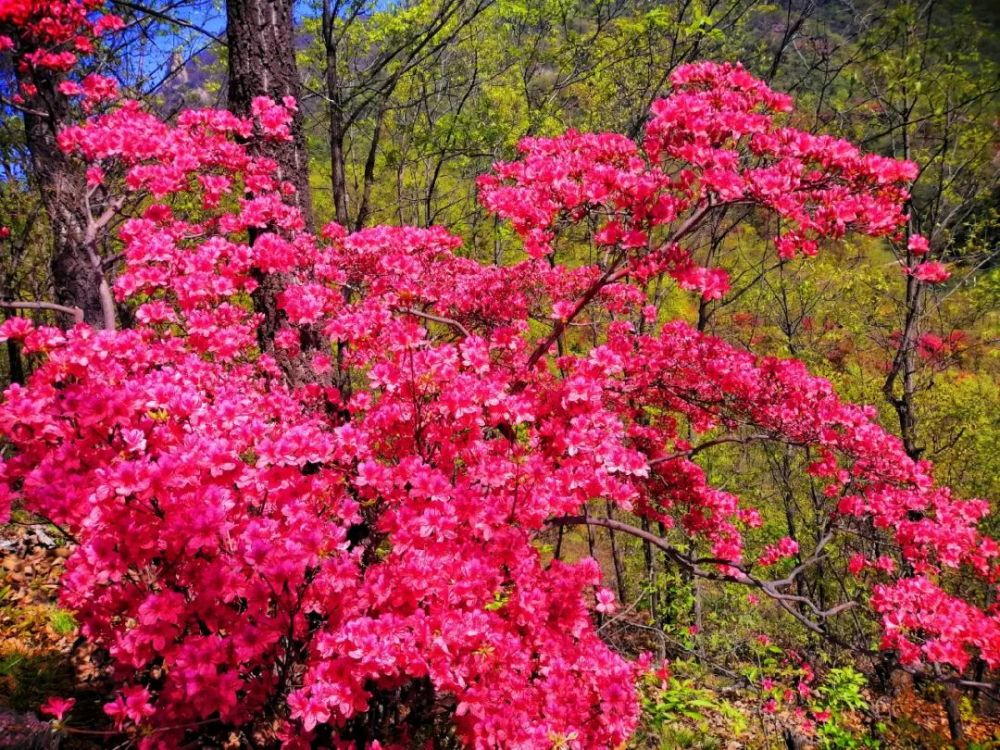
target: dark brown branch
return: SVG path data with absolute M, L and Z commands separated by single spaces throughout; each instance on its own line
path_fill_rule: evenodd
M 468 338 L 472 335 L 461 323 L 453 319 L 436 315 L 412 308 L 401 308 L 401 312 L 431 321 L 451 326 L 461 333 L 464 337 Z
M 49 114 L 46 112 L 19 104 L 5 97 L 0 96 L 0 103 L 25 113 L 33 115 L 40 118 L 48 118 Z
M 737 443 L 744 444 L 759 441 L 776 441 L 780 438 L 766 434 L 755 434 L 746 436 L 725 436 L 704 442 L 688 450 L 656 458 L 648 461 L 650 467 L 681 458 L 690 458 L 702 451 L 718 445 L 730 443 Z
M 778 589 L 792 584 L 800 573 L 823 558 L 822 550 L 832 538 L 832 534 L 827 534 L 818 544 L 812 555 L 797 566 L 784 579 L 769 581 L 755 577 L 740 565 L 731 561 L 718 558 L 705 557 L 692 559 L 661 537 L 637 527 L 613 519 L 589 516 L 568 516 L 551 519 L 547 522 L 552 525 L 577 525 L 600 526 L 619 531 L 643 540 L 658 548 L 693 575 L 707 579 L 746 585 L 758 588 L 811 629 L 830 637 L 825 628 L 799 613 L 790 603 L 800 604 L 814 611 L 821 621 L 854 607 L 855 602 L 848 602 L 827 610 L 821 610 L 807 597 L 784 593 Z M 726 566 L 739 574 L 712 573 L 699 567 L 704 564 Z

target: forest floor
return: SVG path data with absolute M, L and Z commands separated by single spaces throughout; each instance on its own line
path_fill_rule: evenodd
M 32 725 L 34 716 L 45 721 L 39 707 L 52 696 L 77 699 L 59 746 L 70 750 L 130 746 L 125 738 L 110 731 L 101 707 L 110 693 L 105 656 L 80 638 L 74 617 L 58 605 L 59 578 L 71 550 L 53 529 L 23 522 L 0 526 L 0 749 L 19 746 L 5 744 L 4 736 L 14 719 Z M 787 747 L 784 740 L 752 719 L 759 711 L 752 696 L 733 698 L 730 694 L 724 699 L 730 719 L 733 711 L 746 713 L 744 728 L 736 737 L 731 730 L 732 723 L 710 712 L 695 719 L 679 715 L 660 737 L 645 736 L 640 746 L 665 750 L 672 748 L 702 748 L 706 750 L 761 750 Z M 955 747 L 949 740 L 947 718 L 940 704 L 908 688 L 895 697 L 870 697 L 884 723 L 881 743 L 852 742 L 848 744 L 826 745 L 834 750 L 876 747 L 906 750 L 942 750 Z M 1000 718 L 968 709 L 964 727 L 968 750 L 1000 749 Z M 860 730 L 861 717 L 855 719 Z

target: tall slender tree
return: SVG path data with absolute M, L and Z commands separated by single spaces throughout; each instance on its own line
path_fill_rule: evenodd
M 383 28 L 372 22 L 380 4 L 369 0 L 322 0 L 321 31 L 324 54 L 324 87 L 328 104 L 331 182 L 335 219 L 342 224 L 362 228 L 371 214 L 371 193 L 375 180 L 376 157 L 383 129 L 383 118 L 402 79 L 455 44 L 461 35 L 495 0 L 425 0 L 384 15 L 382 20 L 398 21 Z M 364 171 L 353 218 L 349 206 L 346 158 L 348 135 L 366 114 L 375 120 L 364 161 Z

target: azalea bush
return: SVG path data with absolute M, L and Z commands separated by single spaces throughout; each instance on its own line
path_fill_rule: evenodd
M 87 165 L 90 190 L 140 206 L 118 229 L 124 265 L 113 288 L 135 321 L 127 330 L 55 329 L 15 317 L 0 325 L 0 338 L 18 340 L 35 367 L 26 385 L 8 387 L 1 406 L 3 514 L 14 504 L 56 523 L 76 544 L 62 580 L 62 601 L 76 613 L 84 636 L 110 652 L 119 689 L 104 710 L 120 730 L 135 730 L 143 747 L 177 747 L 188 739 L 237 732 L 259 746 L 550 748 L 609 748 L 625 743 L 637 724 L 636 680 L 652 667 L 649 656 L 631 660 L 602 642 L 594 619 L 619 607 L 593 559 L 555 560 L 540 542 L 557 526 L 602 524 L 647 540 L 692 574 L 752 588 L 814 633 L 830 633 L 837 615 L 853 607 L 881 624 L 881 644 L 910 669 L 934 668 L 959 680 L 974 656 L 1000 666 L 1000 625 L 995 614 L 945 591 L 942 573 L 961 570 L 994 584 L 998 546 L 976 529 L 989 507 L 935 485 L 930 463 L 912 461 L 867 408 L 846 403 L 796 361 L 761 357 L 659 314 L 651 288 L 664 277 L 708 299 L 727 294 L 726 272 L 698 256 L 697 229 L 732 206 L 753 206 L 761 227 L 774 226 L 775 259 L 788 263 L 854 231 L 894 243 L 906 273 L 923 284 L 942 280 L 948 269 L 924 262 L 921 237 L 905 238 L 907 187 L 917 166 L 864 153 L 847 142 L 796 130 L 788 121 L 793 104 L 737 65 L 699 62 L 674 72 L 672 95 L 654 104 L 642 143 L 609 132 L 526 139 L 519 157 L 480 179 L 481 201 L 523 239 L 525 257 L 511 266 L 484 265 L 462 257 L 460 240 L 442 228 L 378 227 L 349 232 L 334 223 L 313 234 L 265 154 L 268 141 L 287 139 L 295 101 L 257 100 L 251 120 L 214 110 L 186 110 L 168 124 L 132 101 L 108 98 L 82 83 L 63 92 L 107 108 L 59 134 L 60 146 Z M 812 550 L 787 537 L 748 542 L 762 515 L 731 489 L 713 486 L 695 459 L 704 450 L 731 442 L 771 442 L 807 452 L 826 532 Z M 817 604 L 795 590 L 795 578 L 819 562 L 853 577 L 864 600 Z M 280 279 L 280 326 L 273 339 L 263 333 L 257 300 L 268 279 Z M 594 262 L 563 264 L 559 242 L 582 232 L 593 238 Z M 882 535 L 884 557 L 825 553 L 832 543 L 848 551 L 861 533 Z M 686 549 L 638 527 L 640 518 L 684 533 Z M 593 499 L 607 501 L 637 524 L 588 514 Z M 27 61 L 66 76 L 73 62 Z M 89 15 L 77 14 L 68 22 L 100 33 Z M 20 30 L 36 23 L 10 14 L 2 20 Z

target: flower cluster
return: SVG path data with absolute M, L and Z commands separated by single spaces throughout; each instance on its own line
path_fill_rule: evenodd
M 568 133 L 555 138 L 528 138 L 519 145 L 524 156 L 516 162 L 496 164 L 495 173 L 479 178 L 483 204 L 509 220 L 524 238 L 526 252 L 536 257 L 550 253 L 557 225 L 590 216 L 600 223 L 593 242 L 632 250 L 628 261 L 632 274 L 640 280 L 665 271 L 683 288 L 697 290 L 707 299 L 720 298 L 728 289 L 728 280 L 723 270 L 698 266 L 690 251 L 677 244 L 706 211 L 731 206 L 755 206 L 780 218 L 775 244 L 781 258 L 815 254 L 822 240 L 842 238 L 848 231 L 899 238 L 906 221 L 907 184 L 918 174 L 916 164 L 864 153 L 847 141 L 824 135 L 816 135 L 782 125 L 779 116 L 791 110 L 791 98 L 772 91 L 737 64 L 703 63 L 683 66 L 672 74 L 673 94 L 654 103 L 642 147 L 621 135 Z M 916 275 L 922 281 L 941 281 L 934 264 L 923 264 Z M 922 237 L 913 237 L 910 244 L 920 250 Z
M 0 52 L 11 50 L 20 82 L 19 91 L 14 96 L 14 104 L 22 104 L 36 95 L 38 89 L 32 79 L 35 74 L 63 78 L 77 68 L 81 58 L 94 52 L 94 41 L 105 34 L 122 28 L 125 23 L 116 15 L 98 12 L 104 5 L 104 0 L 5 0 L 0 6 Z M 112 98 L 117 94 L 117 85 L 113 79 L 93 74 L 83 76 L 79 81 L 66 78 L 59 86 L 60 92 L 68 96 L 81 96 L 86 109 L 90 109 L 96 102 Z

